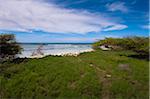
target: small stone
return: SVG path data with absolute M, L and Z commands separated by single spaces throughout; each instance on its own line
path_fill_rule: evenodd
M 94 64 L 90 63 L 90 66 L 93 67 L 93 65 Z
M 118 66 L 120 70 L 125 70 L 129 71 L 130 69 L 128 64 L 119 64 Z
M 106 77 L 107 78 L 111 78 L 111 75 L 110 74 L 106 74 L 105 78 Z

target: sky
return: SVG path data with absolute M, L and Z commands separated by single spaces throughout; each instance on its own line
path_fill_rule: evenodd
M 149 36 L 149 0 L 0 0 L 0 35 L 5 33 L 10 34 L 15 34 L 17 42 L 36 43 L 64 43 L 91 43 L 104 38 L 109 37 L 117 37 L 140 36 Z

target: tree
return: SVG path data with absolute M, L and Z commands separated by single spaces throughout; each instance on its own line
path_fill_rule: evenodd
M 0 61 L 3 62 L 1 61 L 11 60 L 15 58 L 17 56 L 15 55 L 21 53 L 21 49 L 23 49 L 18 45 L 20 44 L 17 44 L 15 37 L 13 34 L 0 34 Z

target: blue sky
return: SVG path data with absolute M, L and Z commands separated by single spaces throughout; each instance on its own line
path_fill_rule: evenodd
M 0 33 L 11 33 L 15 34 L 18 42 L 48 42 L 52 43 L 57 42 L 61 43 L 65 42 L 69 43 L 70 42 L 77 42 L 88 43 L 93 42 L 106 37 L 116 37 L 139 36 L 149 36 L 149 4 L 149 0 L 0 0 Z

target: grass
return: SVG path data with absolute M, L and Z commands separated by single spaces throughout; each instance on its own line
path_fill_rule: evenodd
M 105 98 L 112 99 L 149 99 L 149 89 L 148 91 L 149 85 L 149 61 L 143 60 L 127 57 L 129 55 L 134 54 L 129 51 L 104 51 L 98 50 L 94 52 L 83 53 L 77 57 L 66 56 L 62 57 L 56 56 L 48 56 L 44 58 L 40 59 L 20 59 L 19 58 L 20 62 L 16 61 L 9 63 L 8 62 L 1 64 L 0 69 L 0 93 L 1 99 L 8 98 L 16 98 L 29 99 L 33 98 L 38 99 L 52 98 L 65 99 L 63 98 L 76 99 L 80 98 L 87 99 L 92 99 L 90 98 L 99 99 L 107 99 Z M 118 66 L 123 65 L 127 66 L 126 69 Z

